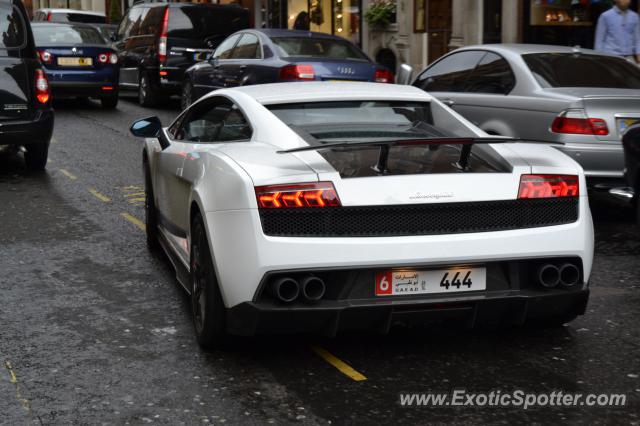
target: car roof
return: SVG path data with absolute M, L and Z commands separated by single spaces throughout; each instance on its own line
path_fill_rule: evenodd
M 214 96 L 218 94 L 238 92 L 248 95 L 263 104 L 269 104 L 316 101 L 341 100 L 355 100 L 359 99 L 366 100 L 410 100 L 427 102 L 434 99 L 421 89 L 412 86 L 391 84 L 358 82 L 293 82 L 291 83 L 279 83 L 245 86 L 211 92 L 208 96 Z
M 457 51 L 470 50 L 490 50 L 498 53 L 509 54 L 507 53 L 520 55 L 538 53 L 576 53 L 576 52 L 609 56 L 612 55 L 590 49 L 585 49 L 577 46 L 573 47 L 569 46 L 545 45 L 535 44 L 485 44 L 483 45 L 476 45 L 466 46 L 457 50 Z
M 72 13 L 90 15 L 105 17 L 106 16 L 104 13 L 92 11 L 79 10 L 75 9 L 53 8 L 42 8 L 35 11 L 39 11 L 55 13 Z
M 96 25 L 87 23 L 79 22 L 58 22 L 40 21 L 32 22 L 31 25 L 33 27 L 42 27 L 46 28 L 51 27 L 59 27 L 63 26 L 70 27 L 82 27 L 91 28 L 96 30 Z
M 279 29 L 269 28 L 256 28 L 251 30 L 263 34 L 268 37 L 291 37 L 322 38 L 343 40 L 348 41 L 340 37 L 324 33 L 310 31 L 298 30 Z

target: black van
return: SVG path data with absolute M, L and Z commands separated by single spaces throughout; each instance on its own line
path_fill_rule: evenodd
M 27 14 L 21 0 L 0 0 L 0 72 L 0 145 L 23 148 L 27 167 L 32 170 L 44 170 L 47 162 L 48 150 L 54 123 L 49 84 L 37 56 L 33 37 Z
M 139 103 L 144 106 L 153 106 L 161 97 L 180 93 L 184 71 L 196 62 L 205 58 L 210 53 L 230 34 L 249 27 L 249 11 L 236 5 L 226 5 L 183 3 L 139 3 L 130 8 L 118 27 L 114 44 L 120 60 L 120 91 L 134 90 L 138 92 Z

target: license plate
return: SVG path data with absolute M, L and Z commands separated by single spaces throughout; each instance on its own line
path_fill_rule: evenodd
M 617 118 L 618 132 L 619 136 L 623 136 L 624 134 L 632 125 L 640 123 L 640 119 L 636 118 L 619 118 L 618 120 Z
M 376 274 L 375 292 L 376 296 L 397 296 L 421 294 L 448 293 L 453 293 L 486 290 L 486 267 L 453 267 L 448 269 L 432 270 L 408 270 L 388 271 Z
M 65 66 L 91 66 L 93 63 L 92 58 L 88 57 L 59 57 L 57 61 L 58 61 L 58 65 Z

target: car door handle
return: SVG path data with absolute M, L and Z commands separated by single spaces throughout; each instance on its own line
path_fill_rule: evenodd
M 451 106 L 455 105 L 455 101 L 451 99 L 442 99 L 441 102 L 450 107 L 453 107 Z

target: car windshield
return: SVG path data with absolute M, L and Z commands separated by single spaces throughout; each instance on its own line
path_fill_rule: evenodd
M 59 45 L 91 44 L 100 45 L 104 45 L 106 42 L 97 29 L 85 26 L 68 26 L 47 24 L 39 26 L 33 26 L 33 32 L 36 46 Z
M 348 42 L 336 39 L 324 38 L 294 37 L 273 37 L 272 40 L 281 50 L 284 56 L 294 57 L 340 59 L 368 61 L 368 59 L 365 55 Z
M 523 54 L 523 59 L 540 85 L 544 88 L 575 87 L 640 89 L 640 69 L 624 59 L 620 58 L 591 54 L 551 53 Z
M 426 102 L 388 101 L 341 101 L 337 102 L 320 102 L 273 105 L 267 106 L 279 119 L 287 124 L 312 146 L 334 143 L 442 138 L 447 137 L 476 137 L 472 130 L 438 104 Z M 387 174 L 457 173 L 461 170 L 455 165 L 460 157 L 461 145 L 453 143 L 444 145 L 421 145 L 406 147 L 394 147 L 390 150 Z M 360 177 L 377 175 L 373 167 L 379 159 L 379 147 L 360 147 L 356 150 L 323 150 L 318 152 L 344 177 Z M 507 171 L 502 161 L 484 146 L 477 146 L 473 151 L 468 171 L 488 173 Z

